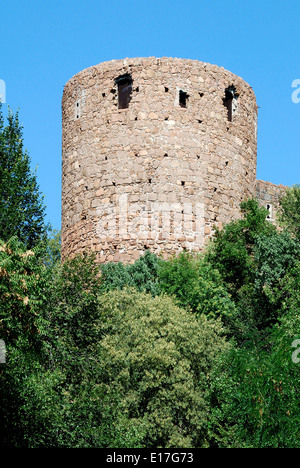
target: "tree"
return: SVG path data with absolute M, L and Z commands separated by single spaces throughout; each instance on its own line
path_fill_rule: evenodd
M 267 236 L 272 234 L 277 229 L 266 220 L 267 214 L 267 210 L 259 205 L 258 201 L 254 199 L 250 199 L 241 203 L 241 211 L 243 215 L 242 219 L 227 224 L 222 230 L 216 229 L 215 235 L 211 244 L 206 254 L 207 261 L 217 268 L 234 296 L 241 287 L 246 285 L 254 280 L 254 274 L 255 270 L 253 253 L 255 244 L 257 237 L 263 235 Z
M 0 106 L 0 238 L 7 242 L 13 236 L 17 236 L 26 246 L 30 250 L 44 236 L 46 229 L 44 221 L 45 209 L 42 198 L 37 182 L 36 173 L 31 171 L 30 166 L 30 159 L 27 152 L 23 147 L 23 140 L 22 127 L 19 122 L 19 117 L 17 112 L 14 116 L 10 110 L 7 118 L 8 122 L 7 126 L 4 125 L 4 118 Z
M 139 258 L 134 264 L 112 263 L 105 264 L 101 266 L 102 279 L 101 292 L 117 289 L 122 289 L 126 287 L 133 287 L 140 291 L 148 292 L 154 296 L 160 294 L 160 288 L 158 274 L 159 267 L 161 263 L 161 259 L 148 250 L 145 255 Z
M 5 341 L 7 351 L 6 364 L 0 367 L 0 393 L 1 397 L 0 406 L 0 447 L 25 447 L 28 440 L 35 431 L 35 423 L 39 418 L 33 395 L 38 394 L 40 401 L 44 399 L 44 390 L 38 382 L 44 380 L 45 369 L 44 365 L 48 362 L 49 354 L 46 350 L 49 339 L 49 321 L 47 320 L 46 305 L 49 299 L 49 284 L 50 272 L 41 261 L 37 248 L 29 251 L 16 237 L 12 237 L 7 243 L 0 241 L 0 338 Z M 27 411 L 26 408 L 30 401 L 32 411 Z
M 141 447 L 154 448 L 162 447 L 169 448 L 208 447 L 210 443 L 210 409 L 209 404 L 210 376 L 218 355 L 228 348 L 220 320 L 209 320 L 203 314 L 197 319 L 193 313 L 180 308 L 168 296 L 158 296 L 154 298 L 150 295 L 132 290 L 116 291 L 105 294 L 100 299 L 100 316 L 98 326 L 100 340 L 96 344 L 94 358 L 98 363 L 99 371 L 99 387 L 106 396 L 118 394 L 120 399 L 118 411 L 122 410 L 128 421 L 126 427 L 135 428 L 140 437 L 139 443 Z
M 160 289 L 170 296 L 174 297 L 175 302 L 181 307 L 185 308 L 189 308 L 194 312 L 197 317 L 203 314 L 211 318 L 216 318 L 221 317 L 224 324 L 228 324 L 236 312 L 235 306 L 227 290 L 220 273 L 211 264 L 206 261 L 202 255 L 195 255 L 185 252 L 169 260 L 161 263 L 158 272 Z
M 276 448 L 299 448 L 299 424 L 300 416 L 299 393 L 299 366 L 292 361 L 292 342 L 300 337 L 299 306 L 300 278 L 299 274 L 300 252 L 299 238 L 295 237 L 294 224 L 290 225 L 290 230 L 279 230 L 267 224 L 263 210 L 251 202 L 250 209 L 246 211 L 244 219 L 225 226 L 224 231 L 218 234 L 207 254 L 207 258 L 214 263 L 228 284 L 228 289 L 234 292 L 234 301 L 239 313 L 233 319 L 231 326 L 234 344 L 227 355 L 222 355 L 219 366 L 213 377 L 212 401 L 218 401 L 220 406 L 212 407 L 215 435 L 218 446 L 225 447 Z

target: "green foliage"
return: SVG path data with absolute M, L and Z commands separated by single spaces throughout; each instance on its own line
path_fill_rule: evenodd
M 126 265 L 121 263 L 116 264 L 110 263 L 101 266 L 102 280 L 101 292 L 117 289 L 122 289 L 125 287 L 133 287 L 140 291 L 148 292 L 154 296 L 160 293 L 160 288 L 158 282 L 158 270 L 161 260 L 149 251 L 146 251 L 145 255 L 141 257 L 133 264 Z
M 284 226 L 288 227 L 291 232 L 299 238 L 300 236 L 300 185 L 296 185 L 287 189 L 287 193 L 281 200 L 281 213 L 279 218 Z
M 275 232 L 275 227 L 266 220 L 267 212 L 265 208 L 260 207 L 257 200 L 251 199 L 241 203 L 241 209 L 243 218 L 225 225 L 223 230 L 216 229 L 215 236 L 211 245 L 207 253 L 207 261 L 213 265 L 221 274 L 225 282 L 226 281 L 231 292 L 235 295 L 240 288 L 253 281 L 255 271 L 253 253 L 256 239 L 260 236 L 268 236 Z
M 210 321 L 203 315 L 197 320 L 192 313 L 179 308 L 167 297 L 153 297 L 133 291 L 117 291 L 104 295 L 100 300 L 100 309 L 104 318 L 99 323 L 99 332 L 102 338 L 97 347 L 97 355 L 102 357 L 102 368 L 101 385 L 108 394 L 117 392 L 120 396 L 122 412 L 128 419 L 129 427 L 135 427 L 140 437 L 140 444 L 144 447 L 176 447 L 180 448 L 195 447 L 205 447 L 209 445 L 209 414 L 208 397 L 211 374 L 216 356 L 228 347 L 224 338 L 220 321 Z
M 207 317 L 214 318 L 221 317 L 225 325 L 236 313 L 235 307 L 219 273 L 211 264 L 205 261 L 202 256 L 195 255 L 188 253 L 181 253 L 180 255 L 168 261 L 162 263 L 159 270 L 159 281 L 161 289 L 170 296 L 173 296 L 176 302 L 180 307 L 189 308 L 198 316 L 204 313 Z
M 38 382 L 44 375 L 44 365 L 48 360 L 49 324 L 45 310 L 45 305 L 48 299 L 50 272 L 43 264 L 40 259 L 38 249 L 29 250 L 13 236 L 7 244 L 0 240 L 0 339 L 4 339 L 7 349 L 6 364 L 0 366 L 0 393 L 1 397 L 0 412 L 0 446 L 5 447 L 26 447 L 28 436 L 38 437 L 39 430 L 34 434 L 36 421 L 40 419 L 38 407 L 31 412 L 26 412 L 26 407 L 31 401 L 34 409 L 35 400 L 32 396 L 32 381 Z M 43 388 L 39 398 L 46 405 Z M 43 437 L 44 430 L 40 430 L 40 436 Z M 37 388 L 33 389 L 37 394 Z
M 39 245 L 40 250 L 40 254 L 43 258 L 43 262 L 47 267 L 51 268 L 60 263 L 61 259 L 61 232 L 55 229 L 49 225 L 47 228 L 47 236 Z
M 19 122 L 18 113 L 14 115 L 9 111 L 7 127 L 4 124 L 4 120 L 0 106 L 0 218 L 0 238 L 7 242 L 13 236 L 17 236 L 29 249 L 36 245 L 39 240 L 44 237 L 46 228 L 44 223 L 45 209 L 36 179 L 36 173 L 32 172 L 30 168 L 30 159 L 23 147 L 23 141 L 22 128 Z
M 231 324 L 235 345 L 228 354 L 221 356 L 220 367 L 215 374 L 214 383 L 213 399 L 220 403 L 220 407 L 212 412 L 215 419 L 215 436 L 219 446 L 262 448 L 268 447 L 281 448 L 299 447 L 299 423 L 300 419 L 299 390 L 300 369 L 292 360 L 292 341 L 300 336 L 299 307 L 300 278 L 299 273 L 300 245 L 291 232 L 285 231 L 277 231 L 273 226 L 269 229 L 263 219 L 258 223 L 251 223 L 251 219 L 259 219 L 259 208 L 253 206 L 254 210 L 246 215 L 246 219 L 230 225 L 214 240 L 214 244 L 207 257 L 216 264 L 223 277 L 231 281 L 228 284 L 229 290 L 234 291 L 234 300 L 238 313 Z M 247 243 L 243 233 L 239 233 L 240 245 L 233 248 L 233 228 L 248 224 Z M 236 270 L 232 269 L 231 251 L 234 259 L 239 258 L 244 259 Z M 239 270 L 243 275 L 243 281 L 238 278 Z M 242 256 L 238 255 L 238 250 L 242 250 Z M 251 218 L 247 221 L 249 214 Z
M 299 394 L 300 382 L 299 366 L 292 362 L 292 342 L 279 326 L 271 338 L 268 352 L 264 346 L 254 346 L 250 349 L 232 349 L 227 356 L 222 356 L 222 364 L 213 377 L 213 390 L 214 398 L 220 402 L 221 410 L 213 411 L 213 419 L 215 418 L 215 427 L 219 427 L 218 438 L 221 447 L 246 448 L 300 448 L 300 434 L 299 430 L 300 414 Z
M 265 219 L 267 213 L 253 199 L 242 204 L 243 218 L 227 225 L 216 236 L 202 255 L 184 253 L 166 261 L 148 252 L 132 265 L 112 264 L 97 266 L 93 256 L 82 255 L 60 263 L 60 233 L 52 230 L 31 250 L 16 237 L 0 242 L 0 338 L 5 340 L 8 352 L 6 365 L 0 364 L 0 446 L 32 448 L 139 448 L 192 448 L 196 447 L 257 448 L 299 448 L 300 409 L 299 405 L 300 365 L 292 360 L 293 342 L 300 337 L 300 245 L 294 223 L 279 231 Z
M 44 318 L 36 313 L 36 309 L 40 307 L 46 299 L 46 292 L 48 276 L 48 272 L 44 266 L 40 263 L 35 250 L 27 250 L 24 244 L 20 243 L 16 237 L 12 237 L 8 243 L 0 242 L 0 336 L 9 344 L 16 344 L 20 338 L 25 339 L 30 343 L 35 343 L 40 341 L 40 337 L 44 332 Z

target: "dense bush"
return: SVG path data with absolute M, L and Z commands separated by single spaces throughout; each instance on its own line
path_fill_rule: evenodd
M 215 364 L 216 357 L 228 347 L 224 338 L 221 323 L 215 320 L 208 320 L 204 315 L 197 320 L 192 313 L 175 306 L 171 299 L 163 296 L 155 298 L 132 291 L 110 293 L 100 299 L 100 309 L 104 317 L 99 323 L 99 328 L 102 338 L 97 347 L 97 356 L 103 360 L 101 383 L 108 395 L 117 391 L 121 399 L 122 412 L 126 415 L 131 428 L 135 428 L 140 437 L 140 445 L 146 447 L 204 447 L 209 445 L 210 408 L 208 404 L 210 388 L 210 376 Z

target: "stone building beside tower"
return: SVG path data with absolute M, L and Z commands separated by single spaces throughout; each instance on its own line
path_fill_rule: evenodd
M 285 187 L 256 180 L 257 152 L 257 105 L 254 91 L 245 81 L 223 68 L 193 60 L 149 57 L 109 61 L 84 70 L 69 80 L 65 87 L 62 102 L 62 259 L 84 251 L 95 251 L 99 262 L 131 262 L 139 258 L 148 249 L 166 257 L 184 250 L 199 251 L 213 233 L 213 229 L 240 217 L 240 202 L 250 197 L 257 197 L 263 205 L 269 209 L 269 219 L 274 218 L 278 201 Z

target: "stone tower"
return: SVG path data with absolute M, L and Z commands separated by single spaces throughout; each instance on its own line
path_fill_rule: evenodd
M 239 77 L 222 68 L 192 60 L 151 57 L 109 61 L 84 70 L 69 80 L 65 87 L 62 102 L 62 259 L 82 251 L 95 251 L 99 262 L 115 261 L 132 262 L 148 250 L 168 256 L 184 249 L 198 251 L 212 234 L 214 225 L 220 226 L 240 216 L 239 202 L 256 194 L 257 124 L 257 102 L 252 88 Z

